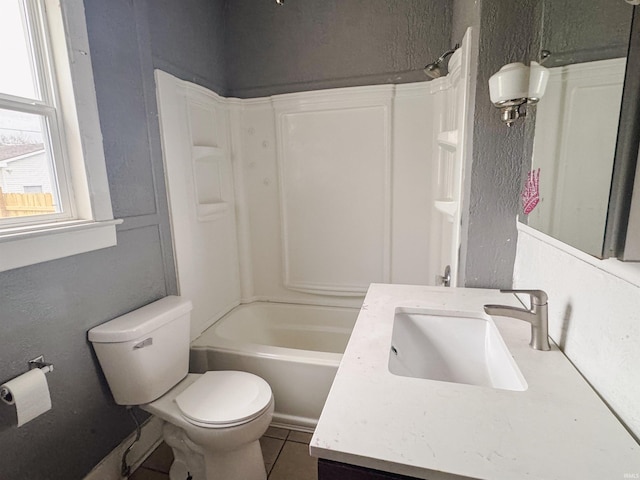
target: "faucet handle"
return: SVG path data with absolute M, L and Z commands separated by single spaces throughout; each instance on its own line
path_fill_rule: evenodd
M 546 305 L 548 301 L 548 297 L 546 293 L 542 290 L 516 289 L 501 289 L 500 292 L 505 293 L 523 294 L 527 294 L 530 296 L 531 304 L 539 306 Z

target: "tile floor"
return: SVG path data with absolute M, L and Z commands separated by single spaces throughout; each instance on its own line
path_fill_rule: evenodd
M 262 448 L 268 480 L 317 480 L 317 459 L 310 456 L 308 444 L 311 439 L 311 434 L 274 427 L 270 427 L 260 441 Z M 172 450 L 163 442 L 131 476 L 129 480 L 169 480 L 168 472 L 173 459 Z

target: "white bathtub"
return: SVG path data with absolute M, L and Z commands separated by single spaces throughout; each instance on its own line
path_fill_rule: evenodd
M 358 308 L 333 307 L 277 303 L 256 302 L 237 307 L 219 320 L 192 343 L 190 371 L 199 373 L 209 370 L 239 370 L 253 373 L 265 379 L 271 386 L 275 399 L 274 425 L 309 431 L 315 428 L 358 314 Z

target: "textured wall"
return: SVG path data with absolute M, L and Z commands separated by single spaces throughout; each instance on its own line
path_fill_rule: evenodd
M 467 172 L 468 191 L 466 199 L 468 216 L 463 217 L 462 240 L 463 277 L 464 285 L 470 287 L 505 288 L 511 286 L 516 244 L 516 214 L 520 211 L 519 196 L 522 183 L 523 166 L 531 158 L 524 153 L 530 149 L 525 122 L 520 121 L 509 129 L 500 121 L 499 112 L 492 104 L 489 97 L 488 78 L 503 65 L 515 61 L 527 61 L 535 56 L 530 51 L 538 41 L 538 22 L 532 20 L 541 16 L 541 7 L 535 0 L 498 0 L 483 2 L 480 15 L 479 58 L 474 117 L 473 142 L 473 163 L 471 172 Z M 528 23 L 522 21 L 523 14 L 532 21 Z
M 549 50 L 553 53 L 544 65 L 554 66 L 626 56 L 630 30 L 633 7 L 623 1 L 593 0 L 586 2 L 579 0 L 544 0 L 541 48 Z
M 118 228 L 118 246 L 6 272 L 0 273 L 0 383 L 26 370 L 26 361 L 43 353 L 56 367 L 48 377 L 54 409 L 18 429 L 11 427 L 11 409 L 0 407 L 0 477 L 22 479 L 80 479 L 134 429 L 124 408 L 115 406 L 86 336 L 91 327 L 176 291 L 156 110 L 151 44 L 145 0 L 86 0 L 85 5 L 98 104 L 114 215 L 125 220 Z M 218 69 L 208 70 L 202 58 L 212 41 L 205 23 L 212 22 L 212 31 L 220 25 L 204 15 L 211 7 L 210 2 L 193 0 L 177 22 L 166 22 L 162 40 L 153 50 L 166 52 L 168 58 L 179 66 L 183 74 L 212 85 L 219 82 Z M 180 57 L 165 45 L 175 45 L 185 49 L 187 40 L 200 47 Z M 192 21 L 200 26 L 185 39 L 185 26 Z M 151 23 L 160 21 L 162 13 L 154 9 Z M 176 14 L 172 7 L 167 13 L 167 19 Z M 162 8 L 169 8 L 169 2 L 163 2 Z
M 371 84 L 421 80 L 425 78 L 421 71 L 410 74 L 394 74 L 406 70 L 421 69 L 450 47 L 451 1 L 440 0 L 286 0 L 284 6 L 278 6 L 274 0 L 226 1 L 226 56 L 227 79 L 230 95 L 245 98 L 297 91 Z
M 190 81 L 210 89 L 224 96 L 227 90 L 224 60 L 224 0 L 212 0 L 208 1 L 198 0 L 150 0 L 148 4 L 148 18 L 154 66 L 184 80 Z
M 467 28 L 473 26 L 478 27 L 480 23 L 480 16 L 481 0 L 453 0 L 452 5 L 451 46 L 457 43 L 462 43 L 462 39 L 465 33 Z

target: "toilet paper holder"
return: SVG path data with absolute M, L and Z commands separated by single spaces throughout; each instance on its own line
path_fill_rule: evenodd
M 45 361 L 44 357 L 45 356 L 41 355 L 27 362 L 29 370 L 37 368 L 41 369 L 45 374 L 53 371 L 53 364 Z M 0 398 L 8 403 L 12 403 L 11 393 L 7 389 L 3 388 L 0 391 Z
M 33 359 L 28 362 L 29 370 L 32 370 L 36 368 L 40 368 L 44 373 L 48 373 L 52 371 L 54 366 L 53 364 L 45 361 L 44 356 L 45 355 L 41 355 Z

